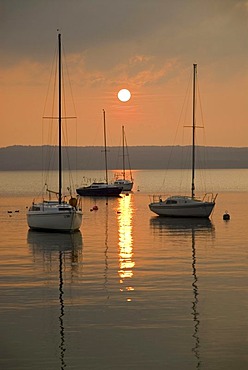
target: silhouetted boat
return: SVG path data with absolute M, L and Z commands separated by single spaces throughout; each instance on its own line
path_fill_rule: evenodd
M 88 186 L 84 186 L 76 189 L 77 193 L 81 196 L 89 196 L 96 197 L 94 196 L 103 197 L 118 197 L 122 191 L 122 187 L 113 184 L 109 184 L 108 181 L 108 169 L 107 154 L 106 133 L 105 111 L 103 109 L 103 114 L 104 136 L 104 141 L 105 163 L 105 169 L 106 181 L 104 182 L 94 182 L 90 185 Z

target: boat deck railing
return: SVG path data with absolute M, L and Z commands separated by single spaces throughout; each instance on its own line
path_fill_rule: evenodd
M 155 194 L 153 195 L 149 195 L 150 201 L 151 203 L 155 203 L 162 202 L 169 197 L 173 198 L 173 196 L 169 196 L 164 194 L 163 195 L 159 194 Z M 205 202 L 212 202 L 214 203 L 217 197 L 218 193 L 216 194 L 215 194 L 211 192 L 209 193 L 205 193 L 202 199 L 198 199 Z M 190 196 L 185 196 L 186 199 L 190 198 Z M 185 197 L 180 195 L 181 199 L 182 198 Z M 195 199 L 197 200 L 197 196 Z
M 215 194 L 211 192 L 209 193 L 205 193 L 203 197 L 202 201 L 208 202 L 212 202 L 214 203 L 218 195 L 218 193 Z

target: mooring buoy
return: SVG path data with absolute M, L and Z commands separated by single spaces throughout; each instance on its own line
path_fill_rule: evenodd
M 230 220 L 230 214 L 226 211 L 224 215 L 223 216 L 223 220 Z

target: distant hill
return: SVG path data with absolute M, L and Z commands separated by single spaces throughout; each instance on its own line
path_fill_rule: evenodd
M 178 146 L 174 147 L 168 146 L 130 146 L 128 150 L 132 169 L 145 169 L 190 168 L 191 164 L 191 148 L 188 146 Z M 50 169 L 57 169 L 57 148 L 52 146 L 9 146 L 11 147 L 0 148 L 0 171 L 25 170 L 39 170 L 47 168 L 49 163 Z M 196 167 L 205 168 L 248 168 L 248 148 L 222 147 L 203 147 L 199 146 L 196 148 L 197 160 Z M 73 147 L 63 148 L 63 156 L 64 166 L 66 169 L 89 170 L 99 170 L 104 169 L 104 158 L 103 147 L 99 146 L 93 147 Z M 117 169 L 121 168 L 122 159 L 120 147 L 110 147 L 108 150 L 108 165 L 109 169 Z M 49 160 L 48 153 L 54 153 L 53 161 Z M 70 165 L 66 158 L 70 157 Z

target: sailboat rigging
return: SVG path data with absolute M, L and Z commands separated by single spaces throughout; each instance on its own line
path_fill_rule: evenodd
M 94 182 L 90 185 L 88 186 L 84 186 L 76 189 L 77 193 L 81 196 L 113 197 L 118 197 L 122 191 L 122 187 L 114 184 L 109 184 L 108 177 L 108 169 L 107 150 L 107 146 L 106 125 L 106 121 L 105 110 L 103 110 L 103 115 L 104 147 L 105 169 L 105 182 Z
M 208 193 L 204 195 L 203 199 L 197 199 L 195 196 L 195 138 L 196 122 L 195 118 L 196 114 L 196 84 L 197 68 L 197 64 L 193 64 L 193 102 L 192 127 L 192 148 L 192 165 L 191 172 L 192 176 L 191 187 L 191 196 L 180 196 L 182 195 L 171 196 L 164 200 L 160 196 L 158 201 L 154 199 L 149 205 L 150 210 L 160 216 L 175 217 L 191 217 L 208 218 L 211 214 L 214 207 L 217 194 Z
M 62 194 L 62 120 L 62 69 L 61 46 L 61 35 L 59 32 L 58 37 L 58 191 L 46 190 L 49 194 L 49 200 L 43 200 L 37 203 L 33 202 L 27 213 L 27 222 L 30 229 L 44 230 L 49 231 L 72 232 L 80 229 L 82 222 L 82 211 L 79 203 L 79 199 L 71 196 L 69 202 L 66 201 Z M 54 200 L 51 200 L 51 194 L 56 194 L 58 198 Z
M 125 159 L 127 150 L 127 143 L 124 128 L 124 126 L 122 126 L 122 177 L 118 177 L 118 174 L 116 180 L 115 179 L 114 184 L 118 186 L 122 186 L 122 191 L 131 191 L 133 187 L 133 181 L 131 169 L 130 170 L 130 180 L 127 178 L 126 173 L 126 163 Z M 130 163 L 129 166 L 130 168 Z

